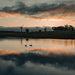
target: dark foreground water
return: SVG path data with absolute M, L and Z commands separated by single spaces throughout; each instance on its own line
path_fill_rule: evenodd
M 52 39 L 29 39 L 29 41 L 27 41 L 24 39 L 0 39 L 0 75 L 75 75 L 75 40 L 68 40 Z

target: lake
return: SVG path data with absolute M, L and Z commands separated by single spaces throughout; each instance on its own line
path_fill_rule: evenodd
M 27 42 L 26 39 L 22 38 L 3 38 L 5 39 L 0 39 L 0 75 L 75 75 L 75 40 L 69 39 L 29 39 Z

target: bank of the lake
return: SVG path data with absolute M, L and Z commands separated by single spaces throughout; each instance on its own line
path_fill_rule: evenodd
M 75 39 L 75 31 L 58 31 L 44 32 L 11 32 L 7 31 L 9 32 L 5 31 L 7 32 L 0 32 L 0 37 L 23 37 L 36 38 L 47 38 L 60 39 Z

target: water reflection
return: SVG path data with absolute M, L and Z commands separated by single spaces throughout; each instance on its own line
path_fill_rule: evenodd
M 23 38 L 21 38 L 21 46 L 23 42 L 22 43 Z
M 5 71 L 10 72 L 11 75 L 12 71 L 14 74 L 15 71 L 13 70 L 18 69 L 16 70 L 21 69 L 23 70 L 20 70 L 21 73 L 20 75 L 23 73 L 21 71 L 24 71 L 24 75 L 26 71 L 24 69 L 28 68 L 28 72 L 27 70 L 28 73 L 31 72 L 32 74 L 30 74 L 28 75 L 34 75 L 38 73 L 41 72 L 39 73 L 43 72 L 39 70 L 42 70 L 40 68 L 42 64 L 43 68 L 41 68 L 45 70 L 44 73 L 47 72 L 48 69 L 48 71 L 52 69 L 50 68 L 55 68 L 51 70 L 53 70 L 53 72 L 52 71 L 52 75 L 55 75 L 53 73 L 55 72 L 57 72 L 57 74 L 62 75 L 63 75 L 63 74 L 64 71 L 66 74 L 67 71 L 71 72 L 69 71 L 74 71 L 75 69 L 75 65 L 74 67 L 75 63 L 75 56 L 60 55 L 57 55 L 51 54 L 47 56 L 42 55 L 38 54 L 30 53 L 28 53 L 24 54 L 13 54 L 0 56 L 0 64 L 4 65 L 2 66 L 5 67 L 4 64 L 5 63 L 6 64 L 12 64 L 9 66 L 7 66 L 7 70 Z M 35 67 L 36 71 L 36 73 L 32 70 L 35 70 L 34 69 Z M 51 74 L 49 71 L 48 75 L 50 75 Z M 4 62 L 3 64 L 2 62 L 3 60 Z M 16 72 L 17 74 L 19 71 Z M 62 68 L 63 70 L 63 72 L 62 72 Z M 38 64 L 39 66 L 37 66 Z M 38 67 L 38 69 L 36 68 Z M 34 72 L 33 73 L 32 72 L 32 71 Z M 72 72 L 71 74 L 73 74 Z M 75 75 L 75 72 L 74 73 Z
M 25 47 L 26 41 L 25 39 L 13 39 L 15 40 L 9 39 L 4 39 L 6 40 L 1 40 L 0 43 L 0 74 L 3 75 L 75 75 L 75 49 L 74 44 L 75 46 L 75 40 L 64 40 L 48 39 L 30 39 L 27 45 L 30 44 L 28 45 L 32 44 L 34 46 L 30 47 L 31 46 Z M 2 45 L 4 46 L 5 44 L 5 48 L 2 47 Z M 16 45 L 17 47 L 14 46 Z M 8 45 L 7 43 L 8 41 Z M 67 46 L 66 44 L 67 42 Z
M 12 52 L 4 51 L 0 51 L 0 59 L 6 60 L 7 61 L 11 61 L 15 62 L 16 65 L 21 66 L 25 64 L 25 63 L 29 61 L 37 64 L 43 64 L 44 65 L 49 64 L 54 66 L 58 68 L 59 67 L 64 67 L 68 69 L 75 69 L 75 65 L 74 67 L 75 63 L 75 54 L 67 53 L 69 54 L 64 53 L 60 54 L 56 53 L 58 51 L 52 52 L 51 51 L 46 54 L 45 48 L 43 52 L 42 48 L 41 50 L 37 49 L 38 50 L 31 50 L 31 52 L 26 53 L 14 52 L 10 51 Z
M 55 39 L 50 40 L 55 43 L 62 44 L 64 44 L 66 46 L 71 46 L 75 47 L 75 40 L 73 40 L 67 39 L 69 40 L 65 39 L 64 40 L 62 39 L 63 40 L 59 39 L 61 40 L 57 39 L 59 40 Z
M 52 47 L 60 48 L 58 47 L 63 48 L 67 48 L 65 49 L 69 48 L 67 49 L 71 48 L 71 50 L 75 49 L 75 40 L 68 40 L 54 39 L 29 39 L 29 41 L 27 41 L 23 38 L 19 39 L 4 39 L 0 40 L 0 49 L 4 50 L 2 49 L 7 50 L 11 50 L 9 51 L 13 50 L 17 50 L 15 51 L 21 50 L 21 52 L 25 50 L 25 48 L 26 50 L 25 45 L 28 45 L 28 49 L 29 48 L 32 49 L 35 48 L 47 48 L 45 49 L 50 48 L 54 48 Z M 32 46 L 29 47 L 29 44 L 30 45 Z

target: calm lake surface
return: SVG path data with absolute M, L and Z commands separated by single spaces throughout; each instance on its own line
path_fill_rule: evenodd
M 75 75 L 75 40 L 71 40 L 70 38 L 69 40 L 63 39 L 65 40 L 61 39 L 29 39 L 29 41 L 26 41 L 26 39 L 18 38 L 20 39 L 12 38 L 3 38 L 5 39 L 0 39 L 0 75 Z

